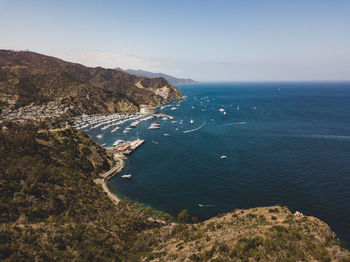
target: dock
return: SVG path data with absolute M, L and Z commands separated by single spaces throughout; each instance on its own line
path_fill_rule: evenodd
M 127 155 L 132 153 L 133 152 L 145 142 L 146 141 L 141 139 L 137 139 L 128 143 L 131 145 L 122 153 Z
M 141 139 L 135 139 L 137 140 L 130 141 L 126 141 L 122 144 L 114 147 L 106 148 L 109 151 L 113 152 L 117 154 L 120 159 L 121 155 L 128 155 L 132 153 L 133 152 L 145 142 L 145 140 Z

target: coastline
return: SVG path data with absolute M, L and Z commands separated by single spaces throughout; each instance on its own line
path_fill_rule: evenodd
M 125 161 L 120 158 L 118 158 L 115 163 L 115 164 L 112 168 L 105 172 L 99 175 L 101 178 L 96 179 L 95 178 L 94 183 L 98 185 L 98 184 L 102 185 L 102 189 L 106 192 L 108 196 L 115 205 L 116 205 L 120 202 L 120 198 L 119 198 L 114 194 L 111 192 L 107 184 L 107 182 L 108 180 L 122 171 L 125 165 Z

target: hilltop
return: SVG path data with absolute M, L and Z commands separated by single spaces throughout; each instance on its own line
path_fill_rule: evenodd
M 189 78 L 183 79 L 185 78 L 178 78 L 162 73 L 155 73 L 142 70 L 135 70 L 131 69 L 123 70 L 119 68 L 115 68 L 118 70 L 134 75 L 141 77 L 154 78 L 163 78 L 170 82 L 170 83 L 174 85 L 189 84 L 199 84 L 199 82 L 191 79 Z
M 27 51 L 22 51 L 0 50 L 0 86 L 1 106 L 3 107 L 12 103 L 16 105 L 16 108 L 31 105 L 39 105 L 51 103 L 56 103 L 57 110 L 69 111 L 75 115 L 83 113 L 124 112 L 137 112 L 140 104 L 161 105 L 166 103 L 171 100 L 182 98 L 182 93 L 163 78 L 157 78 L 151 79 L 144 77 L 139 77 L 123 72 L 111 69 L 105 69 L 101 67 L 91 68 L 79 64 L 67 62 L 57 58 L 43 55 Z

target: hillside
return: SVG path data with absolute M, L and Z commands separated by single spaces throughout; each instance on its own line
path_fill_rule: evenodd
M 7 129 L 0 128 L 0 261 L 7 261 L 115 261 L 126 261 L 130 254 L 127 248 L 128 241 L 132 241 L 136 234 L 145 229 L 159 228 L 158 223 L 149 220 L 148 217 L 161 218 L 162 213 L 155 213 L 148 209 L 140 209 L 138 205 L 122 201 L 116 207 L 109 199 L 100 186 L 95 185 L 93 181 L 101 171 L 109 169 L 112 162 L 111 158 L 102 147 L 98 145 L 84 133 L 73 129 L 41 130 L 30 124 L 23 125 L 7 124 Z
M 160 105 L 165 103 L 170 100 L 179 99 L 182 95 L 180 91 L 163 78 L 157 78 L 151 79 L 143 77 L 139 77 L 120 71 L 98 67 L 91 68 L 78 64 L 66 62 L 57 58 L 47 56 L 27 51 L 20 51 L 0 50 L 0 92 L 2 103 L 9 101 L 15 101 L 17 107 L 20 107 L 32 104 L 43 104 L 54 101 L 58 104 L 63 104 L 67 107 L 75 114 L 105 112 L 133 112 L 137 111 L 140 104 Z
M 273 206 L 247 209 L 239 209 L 190 226 L 182 224 L 162 227 L 156 235 L 147 229 L 141 233 L 143 239 L 158 238 L 158 242 L 153 247 L 160 258 L 155 258 L 150 261 L 271 261 L 350 261 L 350 252 L 342 249 L 336 236 L 327 225 L 315 217 L 305 216 L 298 212 L 292 214 L 287 207 Z
M 84 133 L 70 128 L 46 130 L 45 123 L 41 123 L 40 127 L 29 124 L 21 125 L 6 122 L 6 128 L 0 125 L 0 260 L 7 261 L 171 261 L 350 261 L 349 252 L 341 248 L 336 236 L 326 224 L 315 218 L 292 213 L 285 207 L 276 206 L 233 211 L 199 223 L 192 224 L 195 220 L 184 210 L 178 217 L 178 224 L 171 223 L 171 217 L 164 213 L 142 208 L 136 203 L 121 201 L 116 207 L 103 191 L 101 187 L 92 181 L 103 171 L 109 169 L 113 161 L 106 151 Z
M 200 83 L 196 81 L 189 78 L 185 79 L 181 78 L 177 78 L 166 74 L 160 73 L 154 73 L 142 70 L 140 70 L 126 69 L 124 72 L 141 77 L 154 78 L 160 78 L 160 77 L 165 79 L 174 85 L 189 84 L 197 84 Z M 117 68 L 117 70 L 118 70 L 124 71 L 122 69 Z

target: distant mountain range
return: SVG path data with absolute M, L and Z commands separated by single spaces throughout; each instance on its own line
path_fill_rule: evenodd
M 199 82 L 191 79 L 189 78 L 186 79 L 178 78 L 168 75 L 161 73 L 155 73 L 142 70 L 136 70 L 130 69 L 124 70 L 120 68 L 116 68 L 116 70 L 122 71 L 139 77 L 156 78 L 163 78 L 170 82 L 170 83 L 174 85 L 179 84 L 199 84 Z

